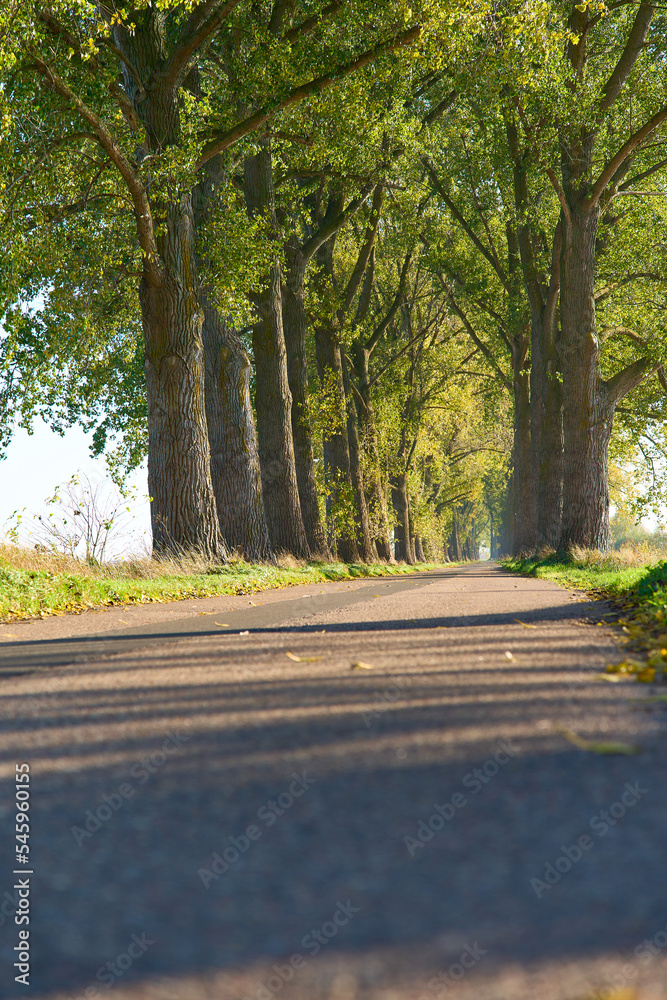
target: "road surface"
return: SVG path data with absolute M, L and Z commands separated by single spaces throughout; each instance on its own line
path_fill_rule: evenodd
M 509 575 L 491 563 L 412 576 L 309 586 L 261 594 L 109 611 L 0 627 L 0 744 L 2 772 L 0 909 L 1 995 L 55 1000 L 109 996 L 119 1000 L 506 1000 L 664 1000 L 667 996 L 667 862 L 664 706 L 635 701 L 651 692 L 635 682 L 603 683 L 595 675 L 621 655 L 604 617 L 609 608 L 546 582 Z M 30 869 L 14 861 L 15 763 L 30 763 Z M 30 886 L 30 986 L 15 981 L 19 936 L 17 884 Z M 558 730 L 559 725 L 589 738 L 637 743 L 643 750 L 636 756 L 600 756 L 575 748 Z

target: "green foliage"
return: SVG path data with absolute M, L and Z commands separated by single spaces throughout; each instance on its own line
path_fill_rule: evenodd
M 0 623 L 103 607 L 165 602 L 223 595 L 250 594 L 265 590 L 300 584 L 392 575 L 414 571 L 412 567 L 332 563 L 313 563 L 295 568 L 238 563 L 210 572 L 205 569 L 188 573 L 188 567 L 166 567 L 162 576 L 159 564 L 148 567 L 142 564 L 107 565 L 95 568 L 70 563 L 65 571 L 55 566 L 40 569 L 40 556 L 32 554 L 25 569 L 26 560 L 19 550 L 0 545 Z M 417 570 L 435 569 L 438 565 L 429 563 L 413 568 Z
M 667 561 L 663 560 L 627 565 L 630 555 L 601 557 L 598 553 L 573 553 L 565 560 L 554 554 L 542 559 L 506 559 L 502 561 L 503 567 L 511 571 L 550 580 L 568 587 L 576 587 L 596 597 L 611 600 L 623 634 L 620 640 L 626 644 L 635 659 L 625 660 L 620 673 L 632 673 L 642 682 L 667 681 Z M 619 672 L 618 666 L 610 667 L 610 673 Z

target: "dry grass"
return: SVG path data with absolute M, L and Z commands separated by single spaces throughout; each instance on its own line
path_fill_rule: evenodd
M 597 550 L 572 545 L 570 552 L 574 562 L 584 568 L 597 568 L 612 571 L 619 571 L 625 569 L 650 566 L 664 559 L 666 552 L 648 543 L 643 542 L 635 544 L 626 544 L 608 553 L 601 553 Z
M 273 564 L 250 564 L 234 557 L 222 566 L 197 555 L 187 554 L 156 559 L 137 558 L 121 562 L 93 565 L 65 555 L 43 549 L 28 549 L 0 543 L 0 622 L 83 610 L 102 606 L 171 601 L 224 594 L 249 594 L 263 590 L 307 583 L 401 574 L 436 567 L 437 563 L 417 566 L 374 564 L 310 563 L 283 555 Z

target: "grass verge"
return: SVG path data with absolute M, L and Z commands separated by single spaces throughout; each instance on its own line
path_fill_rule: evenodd
M 117 565 L 92 566 L 56 553 L 43 553 L 0 544 L 0 622 L 4 622 L 81 612 L 85 610 L 107 606 L 164 602 L 193 598 L 245 594 L 300 584 L 402 574 L 438 568 L 439 564 L 425 563 L 416 566 L 377 564 L 301 563 L 290 558 L 279 560 L 278 565 L 233 562 L 225 566 L 213 566 L 195 558 L 186 557 L 169 560 L 140 560 Z
M 509 558 L 500 561 L 503 567 L 511 571 L 553 581 L 559 584 L 583 590 L 592 596 L 610 601 L 622 629 L 629 654 L 622 663 L 606 668 L 609 676 L 619 678 L 625 674 L 632 674 L 642 682 L 667 681 L 667 560 L 656 558 L 650 551 L 624 550 L 604 555 L 594 551 L 577 549 L 564 558 L 551 553 L 543 557 Z

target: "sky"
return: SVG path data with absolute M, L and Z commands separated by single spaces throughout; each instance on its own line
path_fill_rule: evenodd
M 112 488 L 104 460 L 90 458 L 91 436 L 75 425 L 62 436 L 55 433 L 43 421 L 36 421 L 34 432 L 31 436 L 25 430 L 17 429 L 7 450 L 5 459 L 0 462 L 0 537 L 5 535 L 8 519 L 14 511 L 23 509 L 37 513 L 44 509 L 44 499 L 52 494 L 56 486 L 66 482 L 77 472 L 87 475 L 93 484 L 105 482 Z M 145 466 L 130 477 L 129 484 L 135 486 L 141 501 L 136 507 L 133 534 L 137 533 L 137 547 L 141 546 L 143 532 L 148 531 L 150 523 L 147 495 L 147 474 Z

